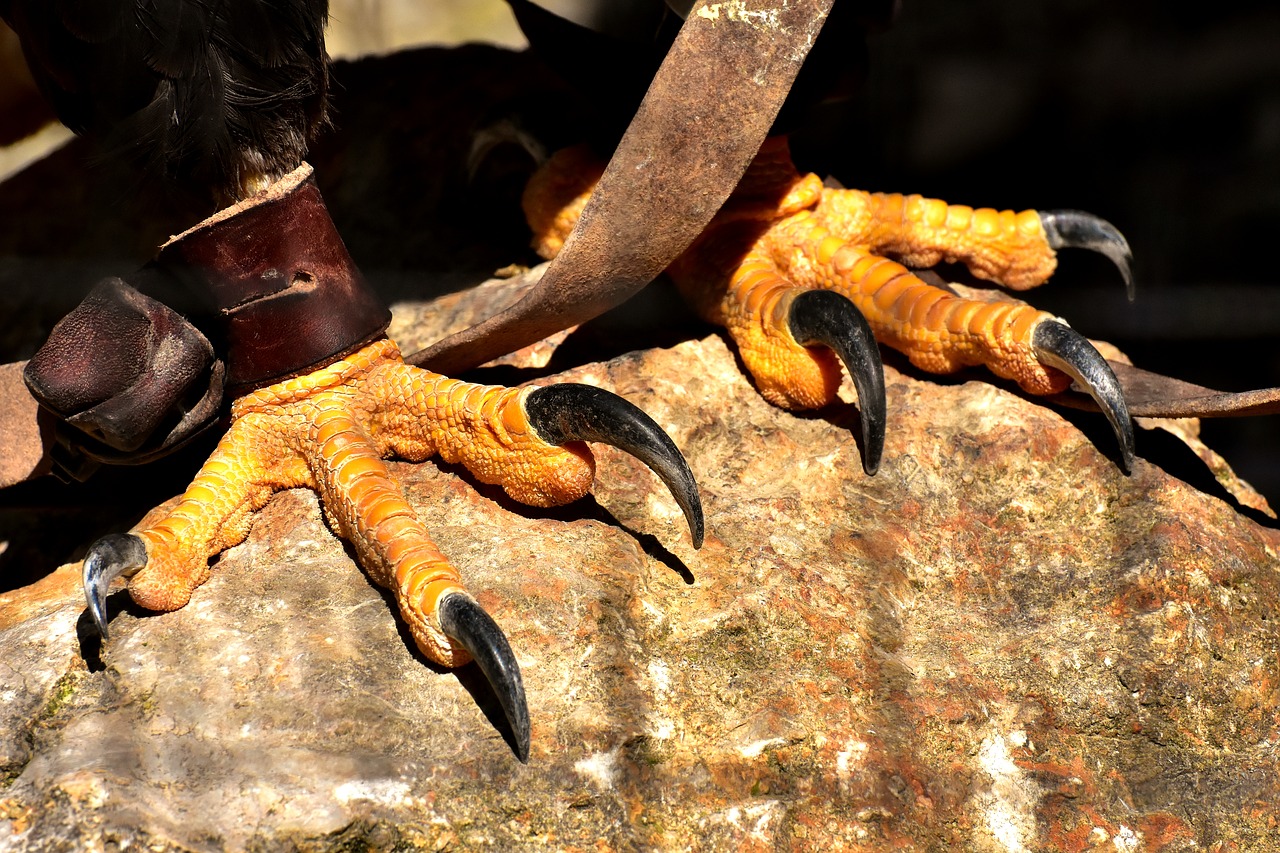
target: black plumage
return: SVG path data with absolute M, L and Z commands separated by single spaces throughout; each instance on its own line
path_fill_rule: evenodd
M 107 155 L 127 158 L 152 175 L 199 192 L 210 192 L 219 203 L 233 200 L 296 167 L 325 120 L 328 74 L 324 42 L 328 0 L 0 0 L 0 14 L 18 33 L 35 78 L 63 122 L 78 133 L 98 139 Z

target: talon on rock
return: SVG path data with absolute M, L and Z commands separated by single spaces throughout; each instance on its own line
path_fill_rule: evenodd
M 616 447 L 641 460 L 663 480 L 685 516 L 695 548 L 700 548 L 704 539 L 704 516 L 695 480 L 686 460 L 667 434 L 642 410 L 617 395 L 589 385 L 574 383 L 563 383 L 533 389 L 524 401 L 530 423 L 541 438 L 549 444 L 562 445 L 574 441 L 595 441 Z
M 455 592 L 442 597 L 438 605 L 438 619 L 443 632 L 464 647 L 484 674 L 499 701 L 514 735 L 517 755 L 521 762 L 528 762 L 530 742 L 530 721 L 520 669 L 505 635 L 489 615 L 468 594 Z
M 118 577 L 131 577 L 146 565 L 147 559 L 145 544 L 137 535 L 127 534 L 110 534 L 99 539 L 90 546 L 82 565 L 82 583 L 89 612 L 100 635 L 105 642 L 109 638 L 105 609 L 105 600 L 111 583 Z
M 836 352 L 849 372 L 857 391 L 862 425 L 864 453 L 863 466 L 867 475 L 874 475 L 879 468 L 885 439 L 886 407 L 883 366 L 874 334 L 865 318 L 848 299 L 833 291 L 811 290 L 799 294 L 792 300 L 788 316 L 789 328 L 796 342 L 803 346 L 822 345 Z
M 871 474 L 877 469 L 884 438 L 883 378 L 874 339 L 903 353 L 917 368 L 941 374 L 980 364 L 1036 395 L 1058 394 L 1075 378 L 1100 403 L 1115 429 L 1125 470 L 1131 470 L 1134 458 L 1132 428 L 1122 394 L 1105 362 L 1082 338 L 1074 337 L 1050 315 L 1020 302 L 969 299 L 924 281 L 911 270 L 943 262 L 962 263 L 976 276 L 1019 291 L 1045 283 L 1056 269 L 1056 248 L 1077 247 L 1103 252 L 1117 264 L 1132 294 L 1131 253 L 1123 234 L 1101 218 L 1076 211 L 1013 211 L 949 204 L 938 199 L 828 187 L 814 175 L 802 175 L 793 166 L 785 136 L 766 141 L 736 192 L 703 234 L 667 271 L 698 314 L 727 330 L 761 395 L 776 405 L 796 410 L 820 408 L 834 400 L 842 375 L 835 352 L 854 379 L 863 416 L 864 469 Z M 539 250 L 550 257 L 564 242 L 591 190 L 557 171 L 588 172 L 579 153 L 572 151 L 552 156 L 524 199 Z
M 1037 356 L 1044 362 L 1068 374 L 1085 391 L 1092 397 L 1109 421 L 1118 441 L 1123 469 L 1127 475 L 1134 469 L 1135 441 L 1132 422 L 1120 383 L 1107 362 L 1088 340 L 1061 322 L 1045 321 L 1037 325 L 1032 336 L 1032 344 Z
M 103 601 L 115 577 L 130 576 L 129 593 L 144 608 L 166 611 L 181 609 L 209 575 L 209 559 L 244 540 L 254 514 L 280 489 L 304 487 L 316 490 L 334 531 L 350 542 L 370 579 L 393 592 L 402 618 L 425 657 L 448 668 L 475 660 L 502 704 L 520 761 L 529 758 L 530 722 L 519 666 L 503 633 L 466 590 L 457 568 L 440 552 L 383 460 L 395 456 L 418 463 L 438 454 L 529 505 L 552 506 L 578 499 L 590 490 L 596 468 L 584 441 L 605 441 L 642 459 L 666 482 L 686 516 L 695 546 L 705 535 L 702 508 L 692 471 L 672 441 L 651 418 L 618 396 L 584 385 L 563 385 L 531 390 L 463 383 L 404 363 L 398 347 L 382 335 L 389 314 L 374 299 L 344 248 L 305 165 L 233 210 L 216 215 L 166 244 L 154 266 L 212 290 L 229 346 L 228 376 L 236 392 L 228 430 L 175 507 L 165 517 L 134 533 L 106 536 L 92 546 L 83 566 L 84 591 L 95 626 L 107 637 Z M 273 332 L 281 325 L 303 329 L 301 345 Z M 304 292 L 279 287 L 290 281 L 305 281 Z

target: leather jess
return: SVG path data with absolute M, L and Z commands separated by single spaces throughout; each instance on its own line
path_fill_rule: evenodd
M 384 334 L 391 314 L 368 287 L 341 240 L 306 164 L 262 193 L 214 215 L 165 244 L 153 262 L 128 281 L 113 277 L 100 282 L 77 308 L 64 318 L 25 368 L 24 379 L 33 396 L 59 419 L 54 471 L 65 478 L 84 479 L 100 464 L 140 464 L 170 453 L 218 419 L 224 398 L 326 366 Z M 199 296 L 209 311 L 201 326 L 140 290 L 155 280 L 168 280 Z

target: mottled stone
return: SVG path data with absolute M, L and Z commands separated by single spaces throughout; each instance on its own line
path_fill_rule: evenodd
M 1134 476 L 1119 473 L 1101 417 L 1063 416 L 977 377 L 935 382 L 891 361 L 887 371 L 890 429 L 881 473 L 862 474 L 853 405 L 799 417 L 766 405 L 743 378 L 726 344 L 717 336 L 576 368 L 560 377 L 612 388 L 651 412 L 689 456 L 707 506 L 707 545 L 694 552 L 677 506 L 640 463 L 604 447 L 594 500 L 550 512 L 527 510 L 450 466 L 394 464 L 409 497 L 511 641 L 524 671 L 534 726 L 530 764 L 515 761 L 482 678 L 470 668 L 442 673 L 414 653 L 388 602 L 325 526 L 312 493 L 287 491 L 267 505 L 247 542 L 225 553 L 186 609 L 150 616 L 112 596 L 112 641 L 102 652 L 88 639 L 73 565 L 0 601 L 0 648 L 6 664 L 0 845 L 20 849 L 100 849 L 111 842 L 171 849 L 275 848 L 818 849 L 1129 850 L 1268 849 L 1277 842 L 1277 632 L 1271 610 L 1280 593 L 1277 531 L 1245 516 L 1198 459 L 1207 451 L 1163 431 L 1141 430 Z

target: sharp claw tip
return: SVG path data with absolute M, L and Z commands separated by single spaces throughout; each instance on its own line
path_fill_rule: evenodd
M 864 445 L 863 462 L 864 472 L 869 476 L 876 476 L 882 462 L 885 438 L 886 407 L 882 398 L 880 407 L 863 414 L 864 432 L 863 430 Z
M 1125 289 L 1127 301 L 1133 304 L 1136 300 L 1136 285 L 1132 270 L 1132 256 L 1126 243 L 1121 252 L 1114 255 L 1104 252 L 1113 262 L 1121 274 Z
M 1092 214 L 1076 210 L 1053 210 L 1040 212 L 1041 220 L 1049 246 L 1054 249 L 1067 248 L 1080 248 L 1098 252 L 1109 258 L 1119 270 L 1125 284 L 1127 297 L 1130 302 L 1135 301 L 1136 291 L 1132 273 L 1132 251 L 1122 232 L 1109 222 Z
M 793 339 L 802 346 L 821 344 L 835 352 L 853 380 L 857 393 L 863 433 L 863 468 L 868 475 L 874 475 L 878 469 L 883 451 L 887 407 L 885 397 L 883 366 L 874 334 L 865 318 L 853 303 L 843 295 L 830 290 L 810 290 L 797 295 L 790 304 L 788 323 Z
M 531 425 L 543 440 L 557 445 L 576 440 L 601 442 L 618 448 L 641 460 L 664 481 L 686 518 L 695 547 L 701 547 L 703 539 L 704 517 L 696 482 L 686 460 L 666 432 L 642 410 L 620 396 L 596 387 L 572 382 L 535 388 L 526 398 L 525 409 Z
M 1119 382 L 1109 364 L 1088 340 L 1060 321 L 1047 321 L 1039 324 L 1033 332 L 1032 345 L 1038 359 L 1043 363 L 1065 372 L 1090 395 L 1111 424 L 1119 446 L 1122 468 L 1126 474 L 1131 474 L 1135 463 L 1135 446 L 1132 420 Z
M 1119 441 L 1120 463 L 1123 473 L 1127 476 L 1131 476 L 1135 470 L 1136 462 L 1135 438 L 1131 420 L 1123 421 L 1117 430 L 1117 434 Z
M 691 505 L 688 510 L 682 507 L 689 529 L 692 544 L 695 549 L 700 549 L 704 543 L 705 529 L 705 523 L 700 498 L 696 503 Z
M 875 476 L 878 472 L 880 466 L 881 460 L 879 457 L 873 459 L 868 455 L 864 460 L 864 472 L 869 476 Z
M 141 538 L 132 533 L 105 535 L 93 543 L 86 554 L 82 568 L 82 582 L 88 610 L 96 629 L 105 643 L 109 637 L 106 615 L 105 600 L 111 583 L 116 577 L 133 575 L 147 563 L 146 548 Z
M 452 593 L 443 597 L 438 604 L 438 617 L 444 633 L 461 644 L 469 652 L 489 683 L 501 706 L 514 738 L 513 748 L 520 761 L 527 764 L 531 737 L 529 714 L 519 665 L 504 634 L 494 621 L 473 598 L 463 593 Z

